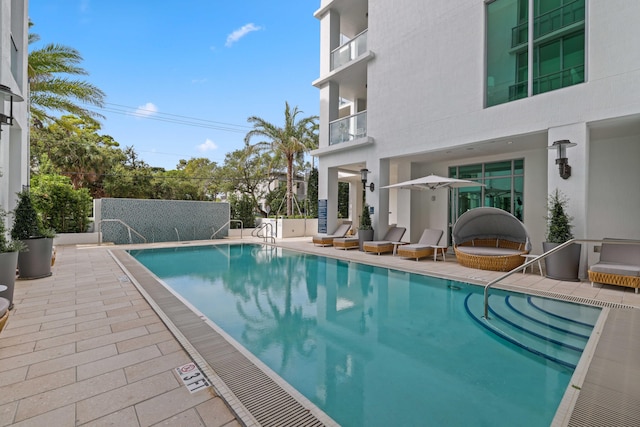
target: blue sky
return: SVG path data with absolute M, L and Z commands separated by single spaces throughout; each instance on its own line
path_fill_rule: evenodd
M 174 169 L 180 158 L 205 157 L 222 164 L 226 153 L 242 147 L 249 125 L 246 120 L 250 116 L 259 116 L 275 124 L 283 124 L 285 101 L 302 109 L 304 117 L 319 114 L 319 91 L 310 84 L 319 76 L 319 21 L 313 17 L 321 2 L 313 0 L 229 0 L 187 0 L 180 2 L 157 0 L 29 0 L 29 15 L 34 25 L 31 30 L 42 38 L 34 47 L 57 43 L 77 49 L 85 59 L 81 65 L 90 73 L 84 78 L 105 92 L 107 104 L 99 112 L 105 116 L 101 133 L 111 135 L 122 147 L 133 146 L 143 160 L 152 166 Z

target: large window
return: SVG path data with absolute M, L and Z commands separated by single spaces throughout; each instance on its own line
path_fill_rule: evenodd
M 486 185 L 482 186 L 457 188 L 451 191 L 449 218 L 450 231 L 457 218 L 465 212 L 471 209 L 485 206 L 498 208 L 511 213 L 519 220 L 523 221 L 524 198 L 523 194 L 524 182 L 524 159 L 516 159 L 496 162 L 449 167 L 449 177 L 471 180 Z
M 486 18 L 487 37 L 486 58 L 487 69 L 486 94 L 486 106 L 491 106 L 584 82 L 585 46 L 585 0 L 495 0 L 487 5 Z M 529 22 L 529 4 L 533 5 L 533 22 Z M 529 38 L 530 28 L 533 33 L 533 39 Z M 529 64 L 530 56 L 534 60 Z

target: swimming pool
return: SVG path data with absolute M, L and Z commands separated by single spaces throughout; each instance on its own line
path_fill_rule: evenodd
M 483 310 L 481 288 L 467 284 L 258 245 L 217 245 L 131 252 L 139 261 L 330 416 L 345 426 L 406 425 L 499 425 L 547 426 L 551 422 L 591 329 L 599 313 L 597 308 L 498 291 L 491 293 L 492 319 L 489 325 L 507 337 L 516 338 L 516 345 L 482 326 L 477 318 Z M 526 333 L 518 329 L 518 324 L 525 324 Z

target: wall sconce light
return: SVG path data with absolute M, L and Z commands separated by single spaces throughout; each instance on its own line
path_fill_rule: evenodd
M 550 150 L 555 149 L 557 150 L 557 155 L 555 163 L 559 166 L 559 173 L 560 177 L 566 180 L 571 176 L 571 168 L 568 163 L 568 159 L 566 155 L 566 148 L 578 145 L 567 140 L 559 140 L 553 142 L 552 146 L 546 147 Z
M 13 102 L 21 102 L 25 100 L 22 97 L 12 92 L 10 88 L 4 85 L 0 84 L 0 101 L 4 102 L 8 100 L 10 103 L 9 111 L 9 115 L 4 114 L 0 112 L 0 133 L 2 129 L 1 125 L 13 125 Z
M 360 170 L 362 185 L 363 183 L 363 189 L 367 189 L 367 176 L 370 171 L 368 169 L 364 168 Z M 373 192 L 375 188 L 373 181 L 372 183 L 370 183 L 368 188 L 369 188 L 371 192 Z

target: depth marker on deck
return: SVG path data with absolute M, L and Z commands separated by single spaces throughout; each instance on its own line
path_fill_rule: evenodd
M 176 367 L 176 371 L 191 394 L 200 390 L 211 386 L 207 378 L 204 376 L 195 363 L 192 362 L 177 368 Z

